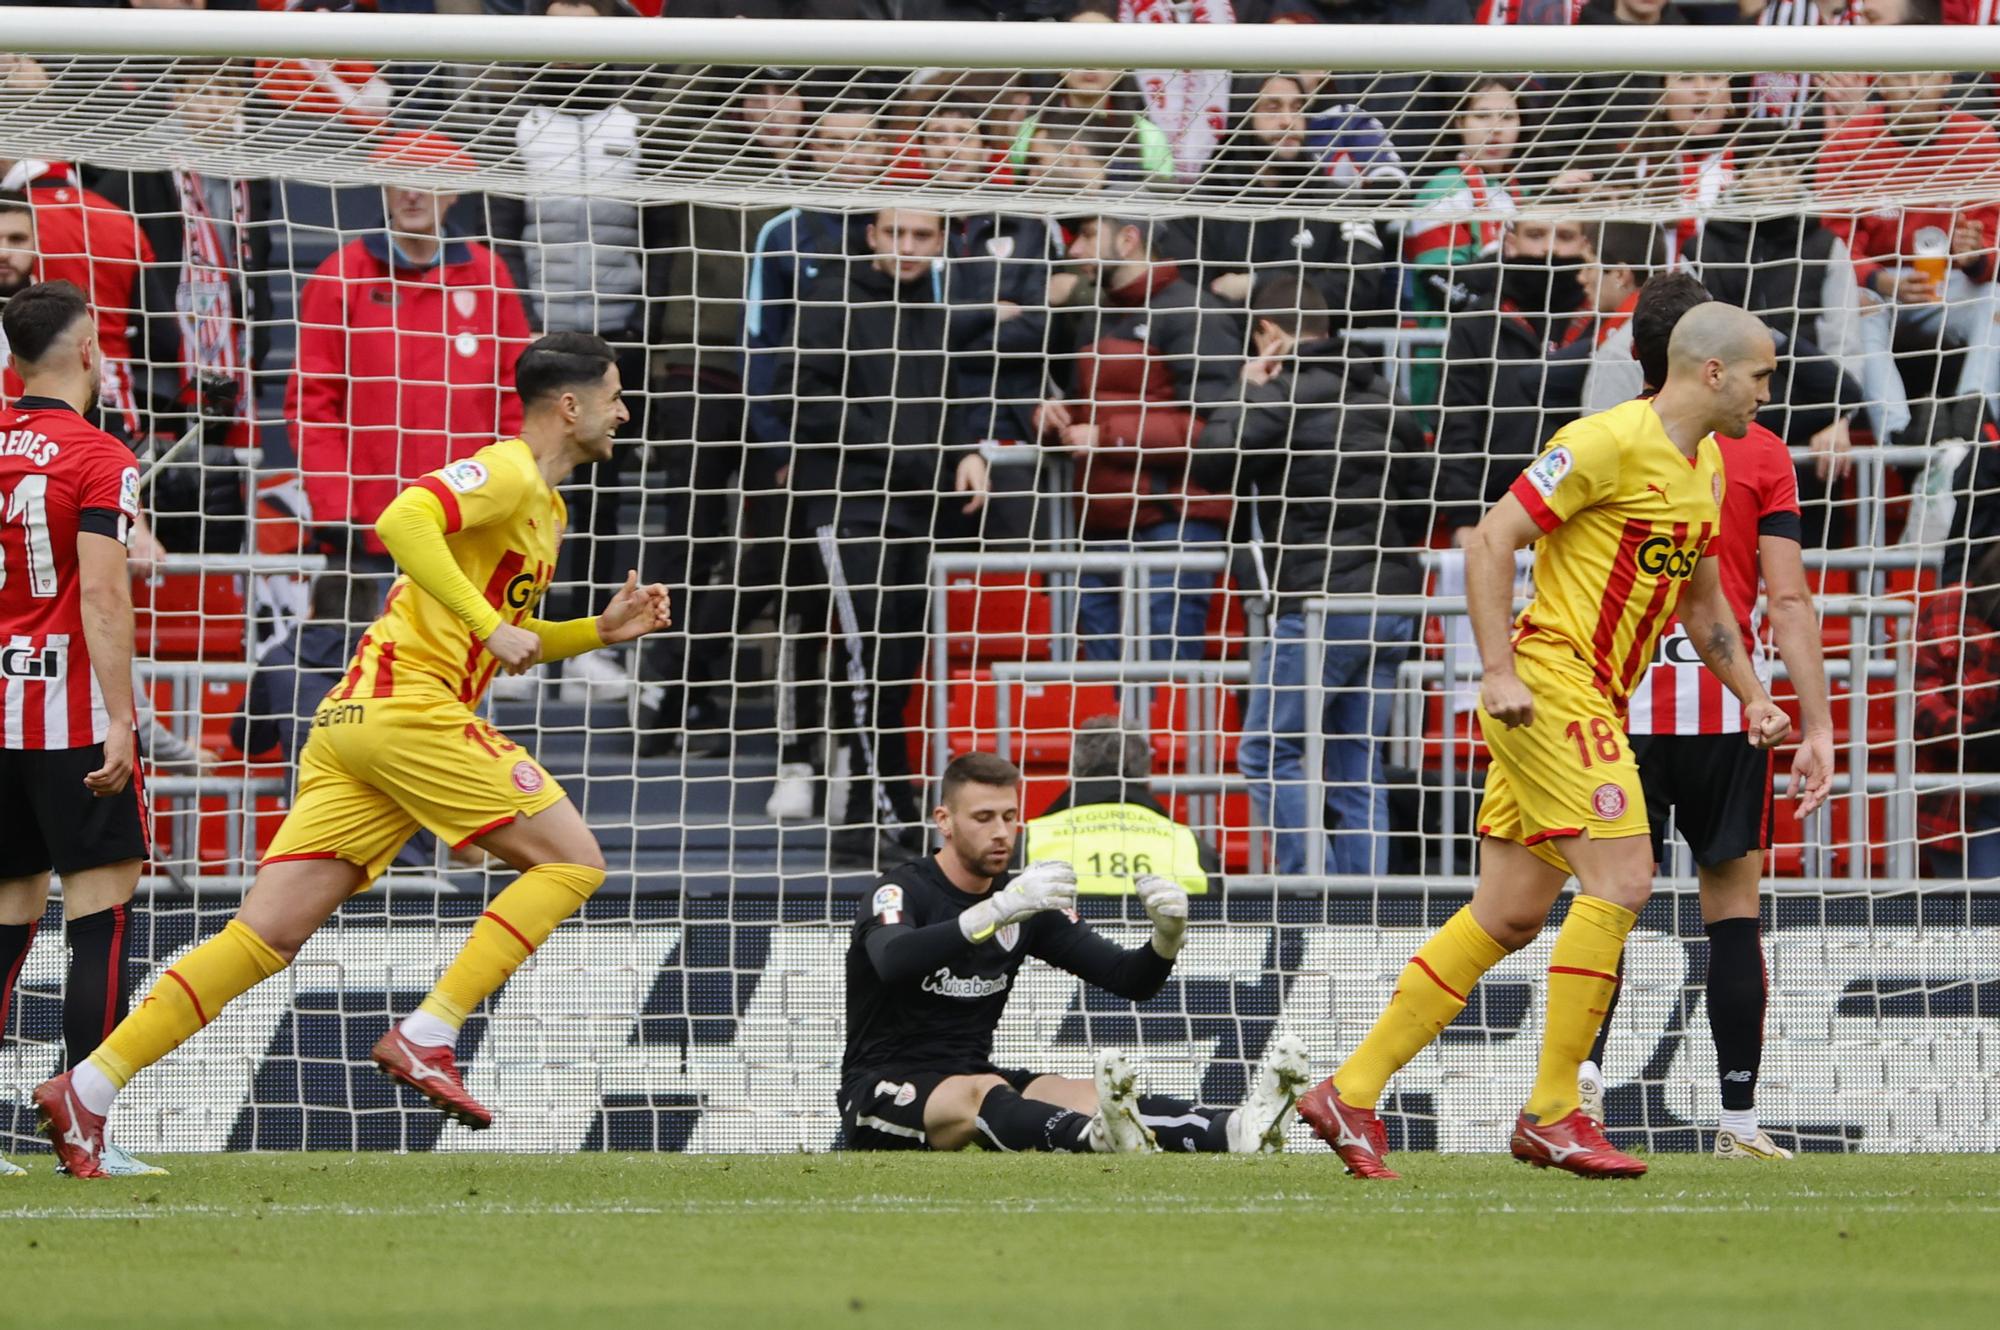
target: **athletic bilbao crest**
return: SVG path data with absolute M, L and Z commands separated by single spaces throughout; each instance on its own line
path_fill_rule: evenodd
M 462 317 L 470 318 L 478 309 L 478 297 L 476 293 L 469 290 L 459 289 L 452 292 L 452 301 L 455 311 Z
M 1592 796 L 1593 807 L 1598 816 L 1606 820 L 1614 820 L 1623 815 L 1627 805 L 1626 795 L 1621 786 L 1608 782 L 1597 787 Z
M 1019 925 L 1015 923 L 1010 923 L 999 928 L 995 934 L 995 939 L 1003 949 L 1010 952 L 1016 948 L 1019 938 Z

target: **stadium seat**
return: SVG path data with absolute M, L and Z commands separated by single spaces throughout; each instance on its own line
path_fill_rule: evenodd
M 183 573 L 133 581 L 137 653 L 143 657 L 177 660 L 243 660 L 246 627 L 244 594 L 238 578 L 227 574 Z
M 1049 659 L 1049 643 L 1053 633 L 1051 607 L 1039 574 L 1013 573 L 954 574 L 946 589 L 946 627 L 948 656 L 954 662 L 982 663 L 1000 660 Z

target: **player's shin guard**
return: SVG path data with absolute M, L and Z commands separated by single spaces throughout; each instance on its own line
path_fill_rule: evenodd
M 1633 912 L 1601 898 L 1579 895 L 1574 897 L 1553 949 L 1548 968 L 1547 1014 L 1536 1084 L 1524 1112 L 1537 1123 L 1553 1123 L 1575 1111 L 1579 1104 L 1577 1077 L 1580 1064 L 1588 1056 L 1619 981 L 1617 977 L 1624 942 L 1637 917 Z
M 126 972 L 128 906 L 121 904 L 87 915 L 66 920 L 69 959 L 63 1007 L 66 1070 L 73 1068 L 97 1047 L 124 1016 L 129 995 Z
M 1232 1109 L 1211 1110 L 1172 1096 L 1139 1095 L 1138 1106 L 1142 1122 L 1153 1131 L 1160 1150 L 1167 1152 L 1228 1152 L 1228 1124 Z
M 450 1037 L 481 1002 L 494 993 L 563 920 L 576 912 L 606 880 L 604 870 L 573 864 L 549 863 L 529 869 L 491 901 L 457 956 L 420 1007 L 420 1015 L 432 1019 L 405 1023 L 404 1036 L 422 1047 L 452 1042 Z
M 1467 995 L 1480 977 L 1507 954 L 1505 948 L 1484 931 L 1467 907 L 1459 910 L 1430 938 L 1404 968 L 1389 1003 L 1359 1047 L 1335 1073 L 1333 1081 L 1341 1100 L 1352 1107 L 1372 1110 L 1392 1075 L 1438 1036 L 1467 1004 Z
M 246 925 L 232 918 L 221 933 L 190 952 L 165 973 L 136 1011 L 119 1023 L 86 1061 L 115 1087 L 123 1087 L 135 1073 L 156 1062 L 214 1019 L 228 1002 L 285 968 L 287 961 Z
M 1754 1109 L 1757 1078 L 1760 1070 L 1767 991 L 1758 920 L 1750 917 L 1714 921 L 1706 926 L 1710 947 L 1706 991 L 1706 1012 L 1715 1045 L 1723 1111 L 1743 1113 Z
M 1009 1086 L 991 1088 L 978 1107 L 975 1124 L 981 1141 L 1002 1152 L 1056 1152 L 1085 1153 L 1092 1149 L 1086 1135 L 1091 1116 L 1044 1101 L 1028 1099 Z

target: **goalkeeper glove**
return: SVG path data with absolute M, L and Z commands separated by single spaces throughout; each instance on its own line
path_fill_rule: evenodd
M 1047 910 L 1073 909 L 1076 899 L 1076 875 L 1071 865 L 1061 861 L 1043 861 L 1033 865 L 1014 878 L 1008 886 L 961 913 L 958 920 L 960 929 L 967 942 L 982 943 L 999 928 Z
M 1158 954 L 1169 960 L 1174 958 L 1184 943 L 1189 911 L 1188 893 L 1178 882 L 1153 874 L 1144 874 L 1135 879 L 1135 890 L 1153 925 L 1152 945 Z

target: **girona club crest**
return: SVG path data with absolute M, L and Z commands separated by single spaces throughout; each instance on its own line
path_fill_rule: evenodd
M 511 774 L 512 782 L 522 793 L 531 795 L 537 793 L 543 788 L 544 778 L 541 772 L 534 764 L 524 760 L 516 763 Z
M 1624 790 L 1617 784 L 1608 782 L 1599 786 L 1593 793 L 1592 802 L 1594 810 L 1599 817 L 1605 820 L 1614 820 L 1623 815 L 1627 806 L 1627 798 Z

